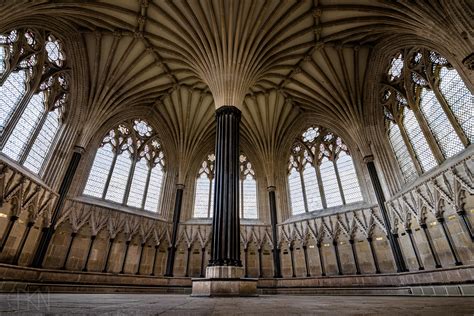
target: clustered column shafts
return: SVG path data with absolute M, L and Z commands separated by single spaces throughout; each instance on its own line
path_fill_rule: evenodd
M 272 229 L 273 247 L 272 253 L 273 257 L 274 269 L 274 278 L 280 278 L 282 277 L 281 273 L 281 269 L 280 250 L 278 247 L 278 243 L 277 220 L 276 200 L 275 189 L 276 189 L 273 185 L 267 188 L 269 195 L 270 217 Z
M 180 218 L 182 202 L 184 187 L 182 184 L 178 184 L 177 186 L 175 203 L 173 215 L 173 225 L 170 245 L 168 249 L 168 254 L 166 267 L 165 276 L 169 276 L 169 277 L 173 276 L 173 272 L 174 262 L 176 251 L 176 244 L 178 231 L 178 227 Z
M 59 194 L 51 219 L 51 224 L 47 227 L 43 228 L 41 236 L 31 266 L 41 268 L 47 251 L 53 235 L 55 231 L 55 225 L 58 219 L 64 205 L 65 200 L 81 158 L 85 148 L 79 147 L 75 147 L 72 157 L 69 164 L 58 192 Z
M 240 230 L 239 207 L 239 140 L 241 111 L 237 107 L 231 106 L 222 106 L 216 110 L 216 140 L 215 151 L 216 155 L 215 170 L 215 189 L 212 238 L 211 255 L 209 266 L 242 266 L 240 258 Z
M 406 265 L 402 255 L 401 248 L 396 237 L 392 233 L 391 228 L 391 224 L 389 218 L 388 213 L 385 207 L 385 198 L 384 194 L 377 172 L 372 156 L 364 157 L 364 161 L 366 162 L 367 167 L 374 191 L 383 220 L 387 231 L 387 235 L 389 242 L 397 268 L 397 272 L 403 272 L 407 271 Z

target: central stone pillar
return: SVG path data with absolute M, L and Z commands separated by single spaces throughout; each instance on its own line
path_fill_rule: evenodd
M 240 230 L 239 207 L 239 131 L 241 112 L 236 106 L 221 106 L 216 111 L 216 137 L 215 152 L 216 156 L 215 169 L 215 186 L 211 256 L 206 272 L 206 279 L 193 279 L 192 296 L 251 296 L 256 295 L 257 279 L 244 279 L 244 270 L 240 258 Z

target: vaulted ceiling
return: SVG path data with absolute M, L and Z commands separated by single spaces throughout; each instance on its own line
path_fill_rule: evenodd
M 86 67 L 86 99 L 84 103 L 85 141 L 93 136 L 94 126 L 100 126 L 112 116 L 123 111 L 131 111 L 134 106 L 152 106 L 169 126 L 177 149 L 182 155 L 191 156 L 198 150 L 200 140 L 209 138 L 213 128 L 213 108 L 222 105 L 238 105 L 243 111 L 244 140 L 255 147 L 255 152 L 271 160 L 296 121 L 307 113 L 325 120 L 317 123 L 340 127 L 359 144 L 365 147 L 364 118 L 374 105 L 366 104 L 367 86 L 373 55 L 384 53 L 375 50 L 382 41 L 392 42 L 403 36 L 410 36 L 448 47 L 459 60 L 472 53 L 472 1 L 447 1 L 319 0 L 117 0 L 82 1 L 55 0 L 51 1 L 5 1 L 0 29 L 15 26 L 15 22 L 63 25 L 80 33 L 85 46 L 83 63 Z

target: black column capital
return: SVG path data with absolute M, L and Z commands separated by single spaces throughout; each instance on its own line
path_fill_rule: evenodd
M 216 117 L 223 116 L 221 115 L 226 115 L 230 114 L 234 116 L 240 120 L 241 116 L 241 112 L 237 107 L 230 105 L 226 105 L 218 108 L 215 113 Z

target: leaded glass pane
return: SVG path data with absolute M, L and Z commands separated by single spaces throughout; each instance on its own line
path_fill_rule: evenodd
M 33 95 L 23 114 L 20 118 L 12 133 L 8 139 L 3 149 L 3 151 L 6 155 L 15 160 L 19 160 L 21 155 L 24 151 L 27 144 L 30 138 L 38 124 L 44 112 L 44 94 L 42 93 Z
M 326 199 L 327 205 L 329 207 L 337 206 L 342 205 L 342 200 L 339 189 L 336 175 L 334 167 L 333 162 L 324 157 L 320 166 L 321 176 L 323 183 L 324 191 Z
M 420 108 L 423 113 L 432 133 L 439 144 L 445 158 L 451 157 L 463 150 L 464 147 L 456 133 L 453 127 L 450 123 L 446 114 L 439 103 L 433 91 L 423 88 L 421 94 Z
M 110 182 L 108 189 L 107 187 L 106 199 L 118 203 L 123 203 L 124 196 L 129 176 L 132 160 L 131 162 L 130 153 L 126 151 L 118 155 L 112 174 Z
M 142 159 L 136 162 L 128 198 L 127 205 L 139 208 L 143 207 L 142 206 L 143 199 L 146 183 L 149 167 L 148 169 L 147 163 L 145 159 Z
M 322 209 L 322 204 L 315 168 L 310 164 L 306 164 L 303 173 L 303 175 L 308 207 L 308 211 L 313 211 L 317 210 Z
M 337 163 L 337 166 L 343 190 L 345 200 L 346 204 L 351 203 L 358 202 L 363 200 L 357 176 L 356 172 L 351 156 L 347 155 L 346 152 L 341 152 L 336 163 Z
M 208 217 L 209 201 L 209 191 L 210 193 L 209 187 L 211 183 L 206 174 L 202 173 L 197 179 L 196 182 L 194 210 L 194 217 Z
M 296 169 L 292 168 L 290 172 L 288 177 L 288 181 L 290 197 L 292 213 L 294 215 L 305 213 L 305 209 L 300 174 Z
M 389 139 L 397 160 L 403 175 L 406 182 L 410 182 L 417 178 L 417 172 L 413 161 L 411 158 L 406 145 L 403 139 L 398 125 L 391 122 L 389 128 Z
M 18 105 L 26 91 L 26 71 L 22 70 L 17 72 L 12 72 L 7 78 L 3 85 L 0 85 L 0 135 L 2 135 L 7 122 Z M 0 51 L 4 51 L 1 49 L 0 47 Z
M 423 171 L 427 171 L 438 165 L 433 154 L 423 134 L 420 126 L 413 112 L 407 108 L 405 111 L 404 122 L 404 126 L 405 128 L 413 148 L 422 167 Z
M 243 218 L 256 219 L 257 217 L 257 188 L 255 178 L 254 180 L 249 174 L 243 181 L 243 199 L 244 203 L 243 212 Z
M 104 146 L 99 148 L 96 153 L 92 167 L 90 171 L 88 179 L 84 190 L 84 194 L 90 196 L 98 198 L 102 198 L 106 183 L 109 172 L 111 167 L 114 155 L 111 144 L 105 144 Z
M 24 166 L 30 170 L 35 173 L 39 172 L 48 153 L 59 129 L 60 124 L 59 119 L 59 115 L 58 110 L 54 110 L 56 111 L 49 112 L 45 121 L 32 147 L 24 164 Z
M 162 191 L 163 180 L 164 174 L 162 167 L 160 165 L 156 165 L 151 172 L 149 184 L 144 208 L 149 211 L 158 212 L 158 209 Z
M 474 95 L 470 93 L 469 89 L 466 86 L 456 70 L 454 69 L 449 69 L 446 67 L 442 67 L 440 71 L 440 83 L 439 87 L 447 102 L 450 106 L 452 111 L 471 143 L 474 143 Z

